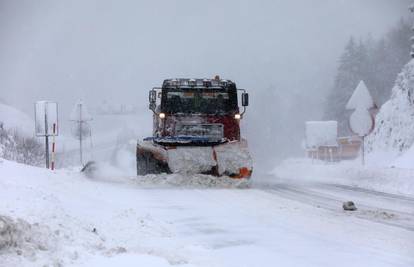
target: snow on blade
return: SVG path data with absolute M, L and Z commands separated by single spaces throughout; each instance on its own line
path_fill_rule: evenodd
M 231 142 L 215 147 L 216 155 L 217 153 L 217 161 L 219 169 L 219 174 L 232 173 L 238 173 L 240 169 L 244 167 L 249 169 L 253 169 L 253 161 L 248 149 L 246 140 L 243 139 L 239 142 Z
M 216 163 L 213 158 L 213 151 L 211 147 L 178 147 L 175 149 L 168 150 L 168 163 L 170 170 L 174 173 L 180 172 L 181 173 L 200 173 L 209 171 Z
M 215 176 L 199 174 L 191 174 L 185 175 L 181 174 L 162 174 L 156 175 L 152 174 L 144 176 L 140 176 L 136 178 L 132 178 L 135 183 L 144 186 L 152 187 L 153 186 L 179 187 L 192 188 L 248 188 L 250 185 L 250 181 L 247 179 L 236 179 L 225 176 L 215 177 Z

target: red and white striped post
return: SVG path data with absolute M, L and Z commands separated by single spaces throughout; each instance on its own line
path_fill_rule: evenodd
M 54 170 L 55 166 L 55 146 L 56 148 L 55 144 L 56 128 L 56 123 L 53 124 L 52 142 L 52 147 L 51 164 L 51 170 Z

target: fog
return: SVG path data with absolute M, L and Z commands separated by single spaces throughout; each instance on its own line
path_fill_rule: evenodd
M 358 38 L 370 34 L 374 37 L 382 35 L 401 18 L 409 15 L 407 7 L 411 1 L 397 0 L 324 0 L 202 1 L 186 0 L 162 1 L 15 1 L 0 0 L 0 99 L 31 114 L 35 100 L 46 99 L 59 101 L 61 120 L 68 120 L 68 112 L 76 100 L 80 98 L 93 107 L 105 100 L 114 103 L 147 106 L 147 93 L 150 88 L 160 85 L 163 79 L 173 77 L 212 77 L 217 74 L 226 79 L 234 80 L 239 87 L 248 89 L 251 96 L 251 103 L 243 123 L 244 134 L 248 137 L 254 156 L 261 162 L 300 153 L 300 143 L 304 119 L 319 119 L 324 98 L 332 83 L 338 58 L 347 40 L 352 35 Z M 270 124 L 278 125 L 280 131 L 268 131 Z M 270 148 L 266 143 L 268 139 L 277 140 Z

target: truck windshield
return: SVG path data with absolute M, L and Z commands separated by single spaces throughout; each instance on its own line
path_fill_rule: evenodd
M 164 93 L 162 107 L 163 111 L 170 113 L 190 113 L 213 114 L 226 114 L 237 109 L 237 95 L 225 91 L 213 90 L 204 91 L 198 90 L 169 90 Z

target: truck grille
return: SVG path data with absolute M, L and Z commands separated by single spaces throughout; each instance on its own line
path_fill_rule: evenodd
M 224 135 L 223 132 L 223 124 L 179 124 L 176 128 L 176 136 L 183 137 L 200 137 L 207 138 L 212 141 L 220 141 L 222 140 Z

